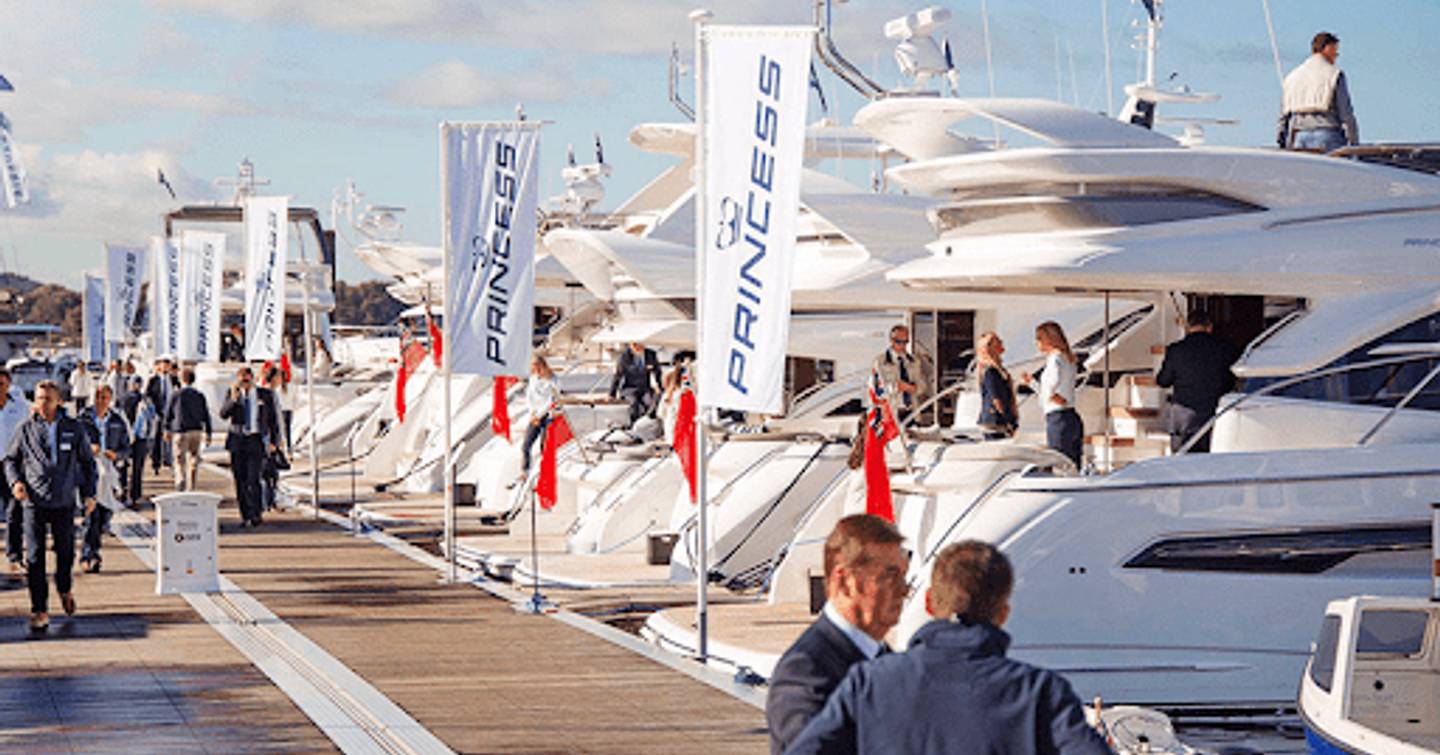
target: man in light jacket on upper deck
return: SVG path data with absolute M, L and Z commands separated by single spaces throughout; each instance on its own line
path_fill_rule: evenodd
M 1358 127 L 1348 92 L 1345 75 L 1336 64 L 1339 52 L 1339 38 L 1328 32 L 1319 32 L 1312 40 L 1312 55 L 1284 78 L 1282 112 L 1277 127 L 1277 142 L 1281 148 L 1329 152 L 1347 145 L 1359 144 Z

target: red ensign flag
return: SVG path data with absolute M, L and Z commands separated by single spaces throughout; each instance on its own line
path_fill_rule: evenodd
M 498 436 L 503 435 L 507 441 L 511 443 L 510 426 L 510 421 L 508 413 L 508 392 L 510 385 L 517 379 L 510 376 L 496 376 L 492 388 L 493 403 L 491 420 L 492 432 Z
M 681 392 L 673 433 L 673 446 L 689 486 L 690 498 L 693 503 L 697 501 L 697 479 L 698 475 L 697 458 L 698 447 L 696 429 L 697 402 L 693 390 L 686 389 Z
M 431 346 L 431 352 L 433 356 L 434 363 L 437 368 L 442 367 L 442 357 L 443 341 L 442 332 L 432 319 L 427 314 L 427 325 Z
M 888 440 L 886 423 L 881 408 L 871 408 L 870 419 L 865 428 L 864 444 L 866 491 L 866 513 L 884 518 L 888 521 L 894 522 L 893 505 L 888 466 L 885 459 L 885 446 Z
M 399 422 L 403 423 L 406 412 L 406 399 L 405 395 L 408 378 L 408 367 L 406 361 L 402 358 L 399 363 L 397 371 L 395 392 L 395 411 Z
M 544 433 L 543 450 L 540 469 L 536 481 L 535 492 L 542 507 L 547 510 L 553 508 L 557 500 L 556 460 L 560 448 L 574 437 L 563 414 L 557 414 L 549 423 Z

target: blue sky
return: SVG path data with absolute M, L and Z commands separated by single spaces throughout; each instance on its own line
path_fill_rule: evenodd
M 249 157 L 276 191 L 323 210 L 349 178 L 371 203 L 405 205 L 407 238 L 429 244 L 439 240 L 437 123 L 511 117 L 518 101 L 531 117 L 546 119 L 540 195 L 560 193 L 559 171 L 568 142 L 586 156 L 593 133 L 600 133 L 615 171 L 604 206 L 613 207 L 668 163 L 630 147 L 625 137 L 633 123 L 678 119 L 665 94 L 668 49 L 676 41 L 689 59 L 692 35 L 686 13 L 705 3 L 664 0 L 188 0 L 0 0 L 0 70 L 17 89 L 0 95 L 0 110 L 10 117 L 31 178 L 32 206 L 0 214 L 0 268 L 76 287 L 83 269 L 97 266 L 104 241 L 141 242 L 161 230 L 160 217 L 173 204 L 153 179 L 157 166 L 169 175 L 184 201 L 207 201 L 227 196 L 211 180 L 233 175 L 240 159 Z M 1337 0 L 1270 0 L 1284 69 L 1302 61 L 1314 31 L 1328 29 L 1342 38 L 1342 56 L 1365 141 L 1430 139 L 1440 105 L 1440 48 L 1432 40 L 1440 24 L 1440 1 L 1409 0 L 1363 3 Z M 1056 98 L 1059 46 L 1059 97 L 1096 110 L 1105 108 L 1101 5 L 1108 11 L 1116 107 L 1137 71 L 1132 39 L 1143 10 L 1127 0 L 988 0 L 997 95 Z M 1279 94 L 1261 0 L 1169 0 L 1158 71 L 1224 99 L 1187 113 L 1239 118 L 1241 125 L 1208 129 L 1211 144 L 1270 145 Z M 923 5 L 892 0 L 851 0 L 835 9 L 841 48 L 886 85 L 898 82 L 882 22 Z M 964 97 L 988 92 L 979 0 L 940 3 L 955 14 L 944 30 L 956 47 Z M 718 23 L 808 23 L 810 0 L 711 0 Z M 823 72 L 835 115 L 847 122 L 862 102 Z M 376 277 L 341 246 L 340 276 L 351 281 Z M 862 179 L 872 166 L 849 165 L 844 174 Z

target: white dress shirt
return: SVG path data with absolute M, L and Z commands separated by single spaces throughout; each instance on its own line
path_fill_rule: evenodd
M 3 407 L 0 407 L 0 455 L 7 449 L 17 427 L 29 415 L 29 408 L 28 404 L 19 391 L 13 387 Z
M 873 660 L 880 652 L 882 647 L 881 643 L 852 624 L 839 613 L 828 601 L 823 608 L 824 614 L 852 643 L 868 660 Z
M 1075 382 L 1077 374 L 1077 367 L 1057 352 L 1049 352 L 1046 357 L 1045 368 L 1040 378 L 1039 397 L 1045 414 L 1075 408 Z M 1064 400 L 1065 404 L 1057 404 L 1051 400 L 1051 396 L 1058 396 Z

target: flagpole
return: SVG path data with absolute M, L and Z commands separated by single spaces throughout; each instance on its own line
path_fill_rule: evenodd
M 449 179 L 448 162 L 446 158 L 447 136 L 447 124 L 441 123 L 440 173 L 442 186 L 442 255 L 444 295 L 442 302 L 442 367 L 444 427 L 444 540 L 447 566 L 446 581 L 453 583 L 458 581 L 456 558 L 456 531 L 452 458 L 451 381 L 453 349 L 451 306 L 452 307 L 451 257 L 453 253 L 449 231 L 451 223 L 448 195 Z
M 708 10 L 698 9 L 688 16 L 695 26 L 696 139 L 695 144 L 695 203 L 696 287 L 695 316 L 696 371 L 700 367 L 704 317 L 702 295 L 706 256 L 706 145 L 705 134 L 709 109 L 706 105 L 705 75 L 706 53 L 705 26 L 713 16 Z M 708 663 L 708 536 L 707 513 L 707 454 L 704 416 L 706 406 L 700 395 L 700 382 L 697 375 L 694 388 L 696 392 L 697 508 L 697 598 L 696 611 L 698 660 L 703 664 Z
M 320 490 L 318 460 L 318 418 L 316 414 L 313 378 L 314 374 L 313 331 L 310 293 L 311 287 L 311 272 L 307 267 L 301 276 L 303 291 L 303 320 L 305 344 L 306 370 L 306 386 L 311 440 L 309 447 L 313 511 L 316 522 L 320 519 Z M 287 424 L 285 431 L 287 442 L 290 438 L 290 429 Z M 287 443 L 286 448 L 287 455 L 291 450 Z M 286 347 L 282 338 L 282 350 Z

